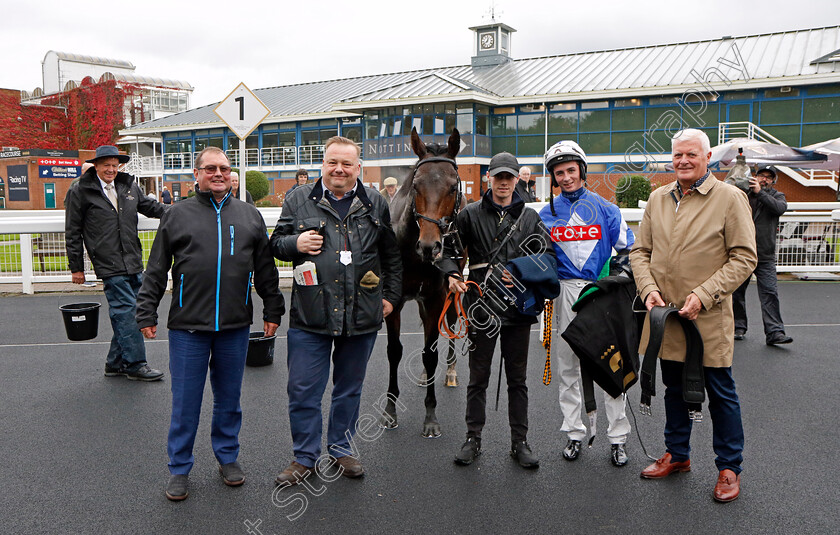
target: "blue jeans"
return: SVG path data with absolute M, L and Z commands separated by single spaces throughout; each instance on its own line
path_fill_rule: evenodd
M 249 330 L 247 326 L 242 328 L 218 331 L 197 331 L 169 330 L 170 372 L 172 399 L 172 412 L 168 440 L 169 469 L 171 474 L 189 474 L 194 462 L 193 449 L 198 426 L 208 366 L 210 371 L 210 380 L 214 398 L 211 431 L 211 442 L 215 456 L 220 464 L 227 464 L 237 460 L 239 452 L 238 436 L 242 421 L 240 397 L 248 344 Z
M 295 460 L 302 465 L 312 469 L 320 455 L 323 424 L 321 402 L 329 376 L 331 357 L 333 364 L 333 386 L 328 429 L 328 448 L 337 458 L 346 455 L 350 448 L 349 438 L 354 434 L 359 413 L 360 399 L 368 361 L 376 340 L 376 332 L 354 336 L 333 336 L 317 334 L 290 327 L 287 340 L 289 414 Z
M 738 475 L 741 471 L 741 464 L 743 460 L 744 437 L 739 400 L 730 367 L 724 368 L 704 367 L 705 384 L 713 429 L 713 448 L 717 456 L 715 462 L 719 471 L 730 469 Z M 692 421 L 689 417 L 688 408 L 683 400 L 682 377 L 684 364 L 680 362 L 660 360 L 663 382 L 666 386 L 665 395 L 665 408 L 666 414 L 665 437 L 666 449 L 672 456 L 674 462 L 682 462 L 689 459 L 690 445 L 689 441 L 692 428 Z
M 143 335 L 140 331 L 136 321 L 136 298 L 142 283 L 142 273 L 128 275 L 120 275 L 103 278 L 104 292 L 109 305 L 109 313 L 113 334 L 106 362 L 106 367 L 114 369 L 121 369 L 131 372 L 135 371 L 146 364 L 146 359 Z

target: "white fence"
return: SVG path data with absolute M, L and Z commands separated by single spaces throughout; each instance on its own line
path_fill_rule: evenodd
M 24 293 L 34 293 L 36 283 L 70 282 L 64 243 L 64 212 L 60 210 L 10 211 L 0 210 L 0 283 L 22 284 Z M 840 203 L 789 203 L 789 210 L 781 218 L 777 241 L 777 272 L 840 272 Z M 149 219 L 141 215 L 138 224 L 139 234 L 143 247 L 145 264 L 158 224 L 158 219 Z M 268 229 L 273 229 L 281 212 L 281 208 L 259 208 Z M 631 225 L 640 221 L 643 213 L 643 209 L 622 209 L 623 216 Z M 86 257 L 86 275 L 88 280 L 97 280 L 89 262 Z M 280 267 L 280 277 L 291 277 L 291 270 Z M 539 210 L 546 203 L 532 203 L 531 207 Z

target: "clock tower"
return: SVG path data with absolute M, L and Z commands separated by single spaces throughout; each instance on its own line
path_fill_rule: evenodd
M 517 30 L 500 22 L 493 22 L 484 25 L 468 28 L 474 32 L 475 53 L 471 60 L 472 67 L 489 66 L 498 65 L 511 60 L 510 53 L 511 34 Z

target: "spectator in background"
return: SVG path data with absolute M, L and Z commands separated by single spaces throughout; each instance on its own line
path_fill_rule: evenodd
M 519 178 L 516 184 L 516 191 L 524 202 L 528 203 L 536 201 L 535 186 L 535 181 L 531 179 L 531 172 L 530 168 L 526 166 L 522 166 L 519 173 Z
M 231 171 L 230 175 L 231 181 L 231 190 L 232 194 L 235 198 L 239 198 L 239 174 L 235 171 Z M 255 205 L 255 203 L 250 193 L 246 188 L 245 195 L 245 200 L 248 204 Z
M 392 177 L 387 177 L 383 182 L 383 189 L 379 192 L 386 200 L 390 205 L 396 193 L 397 189 L 398 182 L 396 178 Z
M 308 172 L 304 169 L 299 169 L 296 173 L 295 180 L 295 184 L 287 191 L 286 196 L 287 196 L 293 191 L 298 188 L 303 186 L 303 185 L 307 184 L 308 180 Z
M 163 190 L 161 194 L 161 202 L 166 205 L 168 205 L 172 204 L 172 197 L 171 193 L 168 188 L 164 184 L 163 189 Z

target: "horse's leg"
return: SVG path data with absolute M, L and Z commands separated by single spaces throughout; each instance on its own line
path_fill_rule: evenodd
M 441 434 L 441 428 L 436 416 L 435 376 L 439 359 L 438 354 L 437 342 L 439 334 L 437 326 L 443 303 L 438 299 L 426 299 L 421 310 L 424 327 L 425 340 L 423 354 L 423 363 L 428 377 L 425 401 L 426 412 L 422 435 L 427 438 L 438 438 Z
M 454 339 L 448 339 L 448 351 L 446 361 L 447 365 L 447 369 L 445 377 L 445 387 L 458 387 L 458 381 L 456 367 L 457 357 Z M 450 325 L 455 325 L 458 320 L 457 314 L 453 306 L 447 312 L 447 320 Z
M 399 395 L 398 376 L 399 365 L 402 357 L 403 347 L 399 338 L 401 322 L 400 313 L 402 306 L 400 305 L 393 310 L 386 319 L 387 339 L 387 353 L 389 364 L 389 382 L 387 399 L 385 407 L 380 419 L 380 426 L 390 430 L 398 427 L 396 407 L 396 401 Z

